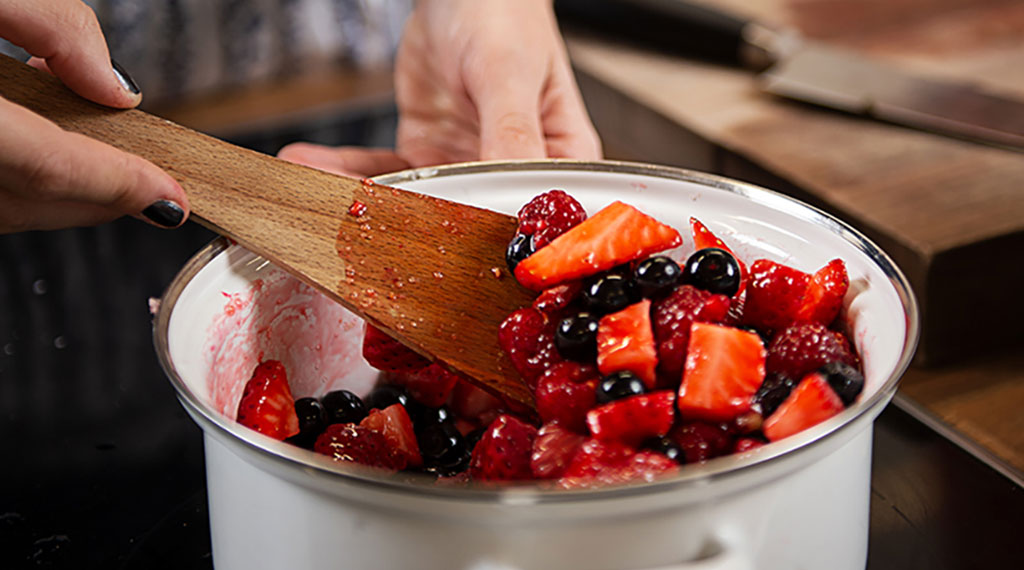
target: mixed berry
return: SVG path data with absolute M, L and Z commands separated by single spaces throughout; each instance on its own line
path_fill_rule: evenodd
M 501 401 L 439 364 L 428 361 L 368 324 L 363 344 L 363 357 L 382 373 L 380 384 L 362 398 L 344 390 L 293 400 L 282 365 L 272 360 L 260 364 L 247 384 L 238 409 L 237 421 L 265 434 L 332 457 L 388 470 L 426 472 L 448 481 L 548 481 L 557 488 L 578 488 L 652 480 L 678 472 L 680 466 L 749 450 L 786 437 L 832 417 L 856 401 L 864 386 L 859 358 L 843 331 L 839 314 L 850 283 L 843 260 L 836 259 L 810 273 L 767 259 L 742 260 L 699 220 L 691 219 L 692 250 L 685 258 L 677 256 L 685 240 L 678 231 L 622 202 L 615 202 L 590 217 L 575 199 L 558 189 L 537 196 L 520 210 L 518 231 L 510 240 L 505 259 L 520 284 L 537 292 L 535 302 L 510 314 L 496 332 L 500 345 L 536 399 L 534 416 L 516 414 Z

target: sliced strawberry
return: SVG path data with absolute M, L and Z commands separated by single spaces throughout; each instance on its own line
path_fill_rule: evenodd
M 642 379 L 649 389 L 654 387 L 656 381 L 657 351 L 652 328 L 650 314 L 651 300 L 645 299 L 620 311 L 602 317 L 599 323 L 597 338 L 598 349 L 597 362 L 600 371 L 604 376 L 618 371 L 629 370 Z
M 429 407 L 434 408 L 441 406 L 446 402 L 459 379 L 458 375 L 438 363 L 432 363 L 427 366 L 419 369 L 402 372 L 396 372 L 389 377 L 389 382 L 404 386 L 412 397 L 419 402 Z
M 480 426 L 488 426 L 499 415 L 504 411 L 503 401 L 468 381 L 460 378 L 450 396 L 448 404 L 455 417 L 471 421 Z
M 405 408 L 402 404 L 394 404 L 382 410 L 372 409 L 359 425 L 365 427 L 383 435 L 387 441 L 390 449 L 404 459 L 404 467 L 417 467 L 422 465 L 422 459 L 412 421 Z
M 859 367 L 859 360 L 851 348 L 848 339 L 840 332 L 831 330 L 818 323 L 800 323 L 782 330 L 775 334 L 768 346 L 768 355 L 766 369 L 769 374 L 776 374 L 795 379 L 802 378 L 807 374 L 831 362 L 841 362 L 855 368 Z
M 776 441 L 794 434 L 836 415 L 844 409 L 842 401 L 821 374 L 811 373 L 802 379 L 790 395 L 763 424 L 763 432 L 768 441 Z
M 330 424 L 318 437 L 314 445 L 314 451 L 328 456 L 337 461 L 353 462 L 394 471 L 404 468 L 406 457 L 392 450 L 385 435 L 372 429 L 351 423 Z
M 758 335 L 742 330 L 714 324 L 693 323 L 682 380 L 679 390 L 678 407 L 682 417 L 715 421 L 727 421 L 751 409 L 753 397 L 764 379 L 766 351 Z
M 246 383 L 237 410 L 236 419 L 239 423 L 277 440 L 283 440 L 299 433 L 299 423 L 284 366 L 279 360 L 268 360 L 260 363 L 255 369 L 252 376 Z
M 677 231 L 632 207 L 621 202 L 616 201 L 562 235 L 521 262 L 516 266 L 515 275 L 519 282 L 527 288 L 538 291 L 563 282 L 586 277 L 642 257 L 677 246 L 681 243 L 681 237 Z
M 571 281 L 546 289 L 537 296 L 532 304 L 534 308 L 547 314 L 553 314 L 568 307 L 572 301 L 576 299 L 582 289 L 582 281 Z
M 543 373 L 538 381 L 535 393 L 537 413 L 543 423 L 558 422 L 567 429 L 586 434 L 586 415 L 588 410 L 594 406 L 596 399 L 596 389 L 599 378 L 597 370 L 592 366 L 569 361 L 565 361 L 554 365 Z
M 755 437 L 741 437 L 736 439 L 733 448 L 732 453 L 742 453 L 756 449 L 765 445 L 764 441 Z
M 365 359 L 370 365 L 382 371 L 397 372 L 405 372 L 420 369 L 429 365 L 430 361 L 416 353 L 374 326 L 367 324 L 363 340 L 362 352 Z
M 587 216 L 585 210 L 579 202 L 563 190 L 554 189 L 536 196 L 520 209 L 517 216 L 519 222 L 518 233 L 533 236 L 534 248 L 540 249 L 562 234 L 585 220 Z
M 806 288 L 802 302 L 796 312 L 795 321 L 800 322 L 816 322 L 827 326 L 834 321 L 838 315 L 849 286 L 849 279 L 845 264 L 841 259 L 834 259 L 816 272 L 812 276 Z
M 695 244 L 695 252 L 705 248 L 718 248 L 724 250 L 729 253 L 735 258 L 740 270 L 740 282 L 739 287 L 736 293 L 733 297 L 739 297 L 745 290 L 748 275 L 749 271 L 743 261 L 728 247 L 726 243 L 709 230 L 702 222 L 692 216 L 690 220 L 692 236 Z
M 537 434 L 537 429 L 513 416 L 505 414 L 498 417 L 486 430 L 473 450 L 468 470 L 472 479 L 482 481 L 505 481 L 530 479 L 532 477 L 531 460 L 533 441 Z
M 683 285 L 675 289 L 670 295 L 655 302 L 652 307 L 652 325 L 657 347 L 658 369 L 658 386 L 676 388 L 681 378 L 689 342 L 691 325 L 695 322 L 718 323 L 725 319 L 730 309 L 730 299 L 724 295 L 713 294 L 688 285 Z
M 654 392 L 626 397 L 591 409 L 586 416 L 587 424 L 594 439 L 605 441 L 616 441 L 635 447 L 639 446 L 646 439 L 665 435 L 673 425 L 675 394 L 670 390 L 662 390 Z
M 531 458 L 531 469 L 534 476 L 539 479 L 547 479 L 558 478 L 564 473 L 576 452 L 587 438 L 579 433 L 569 430 L 557 423 L 547 423 L 541 427 L 533 443 Z
M 751 266 L 743 309 L 743 322 L 763 330 L 771 331 L 784 328 L 794 322 L 803 303 L 805 292 L 811 279 L 809 274 L 779 263 L 764 259 L 758 259 Z
M 630 483 L 649 482 L 679 473 L 679 464 L 663 454 L 648 450 L 637 452 L 631 447 L 618 442 L 590 439 L 583 443 L 574 456 L 565 472 L 558 482 L 560 487 L 570 489 L 595 488 Z
M 536 387 L 537 378 L 549 367 L 563 360 L 555 345 L 555 331 L 559 320 L 531 307 L 525 307 L 512 312 L 500 325 L 498 333 L 499 346 L 507 353 L 513 366 L 531 389 Z

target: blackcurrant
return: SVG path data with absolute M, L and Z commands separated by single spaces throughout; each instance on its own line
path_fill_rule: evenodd
M 674 461 L 680 464 L 684 464 L 686 460 L 685 453 L 676 441 L 669 437 L 662 437 L 648 439 L 642 446 L 645 449 L 652 450 L 663 454 Z
M 535 252 L 533 236 L 531 235 L 517 233 L 512 239 L 509 244 L 506 251 L 506 262 L 510 271 L 514 272 L 517 265 Z
M 704 248 L 691 255 L 687 260 L 683 269 L 683 282 L 713 293 L 732 296 L 738 291 L 740 283 L 740 271 L 738 261 L 728 252 L 718 248 Z
M 864 386 L 864 379 L 861 373 L 851 366 L 839 361 L 835 361 L 827 364 L 820 368 L 819 372 L 824 375 L 826 379 L 832 388 L 841 399 L 845 406 L 850 406 L 862 391 Z
M 367 415 L 367 409 L 363 401 L 355 394 L 347 390 L 337 390 L 325 394 L 321 400 L 325 419 L 328 424 L 341 423 L 358 423 Z
M 767 377 L 754 395 L 753 398 L 754 405 L 759 408 L 762 416 L 766 418 L 772 414 L 778 407 L 789 395 L 796 383 L 790 378 L 785 375 L 774 374 Z
M 325 411 L 320 401 L 312 397 L 304 397 L 296 400 L 294 404 L 299 423 L 300 435 L 307 437 L 315 438 L 319 433 L 323 431 L 327 424 Z
M 639 263 L 635 271 L 635 282 L 639 293 L 642 297 L 652 299 L 659 298 L 672 290 L 680 280 L 683 271 L 676 262 L 667 256 L 654 256 Z
M 555 333 L 555 342 L 557 350 L 563 358 L 579 362 L 586 362 L 595 359 L 597 355 L 597 333 L 600 319 L 595 315 L 584 311 L 575 315 L 564 318 L 559 323 Z
M 632 280 L 627 276 L 617 273 L 607 273 L 585 282 L 582 293 L 586 307 L 591 311 L 599 315 L 603 315 L 613 313 L 623 309 L 635 302 L 634 287 Z
M 632 372 L 628 371 L 618 371 L 604 377 L 598 385 L 596 392 L 596 401 L 601 404 L 608 403 L 626 397 L 645 393 L 646 387 L 642 380 Z
M 417 440 L 425 468 L 445 474 L 456 472 L 463 470 L 468 466 L 470 451 L 465 444 L 463 437 L 451 420 L 424 426 L 417 431 Z
M 410 406 L 413 401 L 404 387 L 392 384 L 381 384 L 374 387 L 366 396 L 364 400 L 367 410 L 372 409 L 384 409 L 394 404 L 399 403 L 406 407 L 411 416 Z

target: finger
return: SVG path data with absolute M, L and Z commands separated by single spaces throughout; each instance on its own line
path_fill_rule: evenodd
M 135 107 L 141 100 L 140 91 L 129 75 L 112 62 L 100 26 L 92 9 L 82 2 L 76 0 L 61 2 L 0 2 L 0 36 L 19 46 L 32 55 L 45 60 L 48 68 L 70 88 L 82 96 L 95 102 L 117 108 Z
M 569 158 L 581 160 L 600 160 L 603 156 L 600 139 L 590 119 L 578 89 L 570 74 L 562 79 L 555 81 L 545 94 L 545 101 L 542 116 L 547 153 L 550 158 Z
M 174 179 L 154 165 L 137 156 L 129 154 L 79 134 L 65 132 L 51 122 L 0 97 L 0 117 L 6 128 L 0 132 L 0 192 L 37 205 L 39 209 L 45 209 L 47 205 L 68 202 L 90 204 L 117 214 L 140 215 L 156 225 L 167 227 L 179 226 L 187 216 L 188 202 L 183 190 Z M 11 212 L 3 212 L 4 223 L 14 225 L 24 223 Z M 60 223 L 60 212 L 54 212 L 54 223 Z
M 525 69 L 512 57 L 497 57 L 485 73 L 475 74 L 478 79 L 467 82 L 470 97 L 477 107 L 480 125 L 480 160 L 527 158 L 545 158 L 546 153 L 540 116 L 541 86 L 538 81 L 544 74 L 531 72 Z
M 409 163 L 389 149 L 372 149 L 357 147 L 330 147 L 308 143 L 293 143 L 282 148 L 277 155 L 281 159 L 341 175 L 363 178 L 409 168 Z

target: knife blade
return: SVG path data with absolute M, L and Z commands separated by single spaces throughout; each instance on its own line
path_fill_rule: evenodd
M 919 76 L 855 53 L 803 38 L 795 30 L 773 28 L 705 5 L 679 0 L 555 0 L 555 9 L 560 21 L 660 49 L 721 64 L 737 66 L 757 73 L 758 86 L 765 93 L 934 133 L 1024 152 L 1024 101 L 996 94 L 976 85 Z

